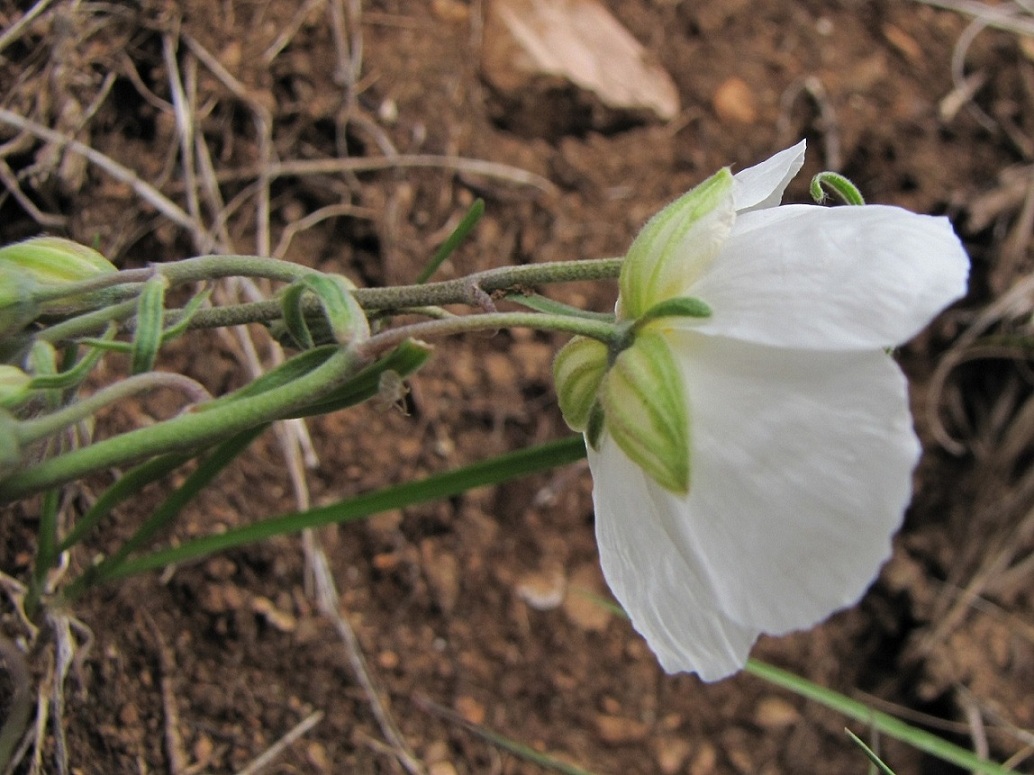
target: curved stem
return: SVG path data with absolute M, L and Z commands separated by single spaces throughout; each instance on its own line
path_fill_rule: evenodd
M 196 402 L 213 398 L 203 385 L 183 375 L 165 372 L 149 372 L 128 377 L 70 405 L 52 413 L 18 423 L 15 432 L 19 443 L 24 445 L 58 432 L 95 413 L 104 407 L 139 393 L 162 387 L 168 387 L 181 390 Z
M 138 302 L 134 299 L 122 302 L 73 317 L 43 329 L 36 334 L 36 339 L 53 343 L 65 341 L 78 337 L 92 335 L 104 330 L 112 322 L 120 322 L 134 316 Z
M 359 348 L 366 358 L 372 358 L 383 352 L 393 348 L 406 339 L 417 339 L 505 328 L 522 327 L 563 332 L 589 337 L 609 344 L 614 340 L 617 330 L 615 323 L 579 317 L 528 312 L 503 312 L 472 315 L 421 322 L 395 328 L 370 337 Z
M 482 271 L 456 280 L 388 288 L 353 289 L 353 296 L 366 311 L 391 310 L 461 304 L 480 307 L 484 295 L 509 290 L 523 294 L 529 286 L 559 282 L 617 279 L 623 259 L 608 258 L 501 267 Z M 230 276 L 250 275 L 283 281 L 296 280 L 315 271 L 276 259 L 246 256 L 204 256 L 155 267 L 174 284 Z M 52 343 L 95 334 L 112 321 L 124 321 L 123 330 L 131 331 L 136 305 L 132 300 L 72 318 L 44 329 L 37 334 L 38 338 Z M 279 301 L 275 299 L 230 306 L 199 310 L 191 318 L 190 329 L 215 328 L 252 323 L 268 323 L 281 318 L 282 310 Z M 125 270 L 135 283 L 154 274 L 152 269 Z M 179 310 L 171 310 L 166 314 L 165 326 L 174 325 L 184 314 Z M 306 305 L 305 313 L 318 314 L 319 304 Z
M 335 351 L 325 362 L 308 373 L 277 389 L 225 402 L 209 410 L 198 409 L 152 426 L 138 429 L 47 460 L 12 475 L 0 484 L 0 503 L 12 501 L 80 478 L 98 470 L 114 467 L 162 453 L 189 451 L 207 446 L 260 424 L 281 418 L 312 404 L 340 387 L 363 364 L 357 353 L 352 348 Z

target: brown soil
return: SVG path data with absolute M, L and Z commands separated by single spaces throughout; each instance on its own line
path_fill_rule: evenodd
M 1028 243 L 1034 82 L 1030 42 L 1008 31 L 983 31 L 965 54 L 973 98 L 955 92 L 950 62 L 969 19 L 917 3 L 712 0 L 707 3 L 610 0 L 607 5 L 675 78 L 684 109 L 674 122 L 591 127 L 561 95 L 541 122 L 493 93 L 478 73 L 481 2 L 371 0 L 354 26 L 355 3 L 234 0 L 97 4 L 60 0 L 0 52 L 0 105 L 95 147 L 189 209 L 168 66 L 176 61 L 226 202 L 242 196 L 220 239 L 241 253 L 275 248 L 286 227 L 322 207 L 351 205 L 294 236 L 283 256 L 372 285 L 410 281 L 474 197 L 486 199 L 487 215 L 441 276 L 512 263 L 620 255 L 649 214 L 723 164 L 751 164 L 805 136 L 811 145 L 807 173 L 836 165 L 873 200 L 953 217 L 975 260 L 971 295 L 902 352 L 928 452 L 917 474 L 917 495 L 892 561 L 863 603 L 810 632 L 761 642 L 755 655 L 883 708 L 936 716 L 946 737 L 1003 759 L 1032 744 L 1034 671 L 1032 390 L 1022 355 L 966 361 L 950 373 L 944 391 L 929 390 L 937 365 L 967 324 L 1032 270 Z M 605 593 L 596 559 L 588 472 L 577 466 L 319 533 L 349 621 L 384 704 L 423 771 L 436 775 L 542 771 L 473 732 L 469 723 L 599 773 L 840 773 L 865 771 L 868 763 L 843 733 L 844 719 L 745 674 L 710 686 L 690 676 L 665 676 L 632 628 L 576 592 Z M 237 772 L 314 711 L 320 719 L 262 772 L 404 772 L 334 623 L 319 611 L 306 579 L 301 539 L 283 538 L 96 590 L 71 612 L 93 635 L 68 677 L 63 728 L 73 773 Z M 324 503 L 565 435 L 553 397 L 549 363 L 559 341 L 538 333 L 440 342 L 436 359 L 413 380 L 405 412 L 374 405 L 310 422 L 318 464 L 307 473 L 312 502 Z M 48 230 L 96 243 L 122 267 L 184 257 L 206 249 L 121 181 L 75 155 L 0 125 L 1 157 L 30 203 L 0 194 L 0 243 Z M 276 438 L 270 432 L 183 516 L 171 541 L 291 510 L 298 504 Z M 270 186 L 271 243 L 263 245 L 253 182 L 260 161 L 386 156 L 394 152 L 492 160 L 543 176 L 552 186 L 434 166 L 279 177 Z M 172 348 L 162 368 L 180 368 L 221 392 L 246 378 L 238 340 L 211 336 Z M 35 503 L 1 515 L 0 568 L 24 581 L 32 559 Z M 149 490 L 71 559 L 77 567 L 125 536 L 161 494 Z M 882 754 L 900 775 L 955 771 L 905 746 L 880 740 Z M 175 411 L 156 399 L 102 417 L 98 434 Z M 612 285 L 565 287 L 564 300 L 601 311 L 613 304 Z M 938 443 L 926 409 L 931 401 L 963 447 L 953 456 Z M 530 588 L 548 591 L 568 584 L 564 605 L 540 611 L 526 602 Z M 357 80 L 339 70 L 360 37 L 363 61 Z M 0 29 L 33 4 L 0 2 Z M 42 771 L 57 771 L 57 739 L 49 731 Z M 344 17 L 344 55 L 333 32 L 334 9 Z M 52 652 L 39 646 L 34 669 L 43 676 Z M 262 147 L 261 118 L 272 125 L 270 154 Z M 24 635 L 5 600 L 5 629 Z M 802 202 L 807 193 L 798 181 L 788 195 Z M 86 486 L 87 499 L 110 478 Z

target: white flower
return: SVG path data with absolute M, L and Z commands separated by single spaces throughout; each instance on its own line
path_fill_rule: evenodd
M 911 495 L 911 474 L 921 452 L 909 411 L 906 380 L 885 348 L 907 341 L 966 289 L 969 261 L 948 221 L 885 206 L 778 206 L 786 185 L 803 165 L 804 142 L 734 176 L 722 172 L 704 184 L 711 193 L 687 195 L 654 217 L 633 244 L 622 272 L 618 320 L 636 320 L 667 298 L 694 297 L 711 309 L 708 316 L 659 317 L 641 325 L 653 347 L 667 351 L 659 371 L 675 375 L 677 441 L 645 429 L 640 447 L 689 451 L 667 455 L 676 469 L 669 479 L 620 427 L 654 421 L 668 399 L 637 402 L 637 389 L 612 376 L 639 340 L 621 353 L 599 384 L 602 430 L 588 446 L 601 563 L 610 588 L 668 672 L 691 671 L 713 681 L 740 670 L 760 633 L 777 635 L 811 626 L 862 597 L 887 557 Z

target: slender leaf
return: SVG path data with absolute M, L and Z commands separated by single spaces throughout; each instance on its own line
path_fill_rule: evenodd
M 301 282 L 295 282 L 285 288 L 280 297 L 281 308 L 283 321 L 289 335 L 302 350 L 311 350 L 314 346 L 314 340 L 305 318 L 303 301 L 307 287 Z
M 259 435 L 267 428 L 267 423 L 247 430 L 221 443 L 202 462 L 180 487 L 165 500 L 118 550 L 98 564 L 90 567 L 66 588 L 65 597 L 70 601 L 90 587 L 102 582 L 118 572 L 119 567 L 131 553 L 147 543 L 163 528 L 170 525 L 183 508 Z
M 476 487 L 496 484 L 579 460 L 585 455 L 584 444 L 580 435 L 566 438 L 504 455 L 418 481 L 406 483 L 330 505 L 281 516 L 190 541 L 181 545 L 128 560 L 104 578 L 111 580 L 163 567 L 169 564 L 200 559 L 211 554 L 277 536 L 299 532 L 304 529 L 355 521 L 383 511 L 454 496 Z
M 863 752 L 876 768 L 884 775 L 896 775 L 878 756 L 868 745 L 849 729 L 844 729 L 849 738 L 861 748 Z
M 79 542 L 120 503 L 136 495 L 144 486 L 165 476 L 195 456 L 191 453 L 174 453 L 155 458 L 137 466 L 129 471 L 107 489 L 87 512 L 79 519 L 62 541 L 59 547 L 60 551 L 66 551 Z
M 145 282 L 138 300 L 136 315 L 136 329 L 134 334 L 131 364 L 131 374 L 145 373 L 153 368 L 161 345 L 164 310 L 164 302 L 167 280 L 163 275 L 156 275 Z
M 416 284 L 422 284 L 429 280 L 445 260 L 449 257 L 468 235 L 478 222 L 484 213 L 485 205 L 483 200 L 479 198 L 474 201 L 462 220 L 435 253 L 431 260 L 416 279 Z
M 753 659 L 747 663 L 746 671 L 775 685 L 784 688 L 866 725 L 882 734 L 905 743 L 917 749 L 967 770 L 988 775 L 1005 775 L 1014 771 L 995 763 L 984 759 L 965 749 L 955 745 L 934 734 L 910 725 L 893 716 L 870 708 L 864 704 L 791 673 Z
M 457 725 L 461 726 L 490 743 L 523 759 L 546 769 L 566 775 L 594 775 L 589 771 L 537 750 L 517 741 L 512 740 L 482 725 L 471 723 L 455 712 L 418 695 L 415 699 L 416 705 L 426 712 L 439 716 Z

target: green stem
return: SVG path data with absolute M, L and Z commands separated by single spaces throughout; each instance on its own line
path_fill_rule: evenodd
M 313 274 L 315 270 L 308 267 L 274 258 L 245 255 L 206 255 L 163 264 L 155 265 L 154 269 L 166 277 L 172 285 L 236 276 L 259 277 L 275 281 L 292 282 Z
M 120 322 L 134 316 L 138 304 L 134 298 L 126 301 L 73 317 L 43 329 L 36 334 L 38 340 L 56 343 L 84 336 L 92 335 L 102 331 L 112 322 Z
M 407 339 L 419 339 L 506 328 L 523 327 L 582 335 L 610 344 L 616 336 L 616 328 L 614 323 L 586 318 L 530 312 L 506 312 L 502 313 L 487 313 L 420 322 L 392 329 L 372 336 L 359 347 L 366 358 L 371 358 L 396 346 Z
M 352 291 L 354 297 L 365 310 L 392 310 L 460 304 L 481 306 L 485 295 L 501 291 L 523 292 L 530 286 L 558 282 L 603 280 L 617 278 L 623 258 L 543 263 L 530 265 L 498 267 L 455 280 L 420 285 L 359 289 Z M 205 256 L 162 265 L 156 268 L 174 284 L 230 276 L 258 276 L 290 282 L 312 274 L 313 270 L 274 259 L 243 256 Z M 268 323 L 283 316 L 278 299 L 196 311 L 189 328 L 213 328 L 252 323 Z M 135 312 L 135 302 L 128 301 L 69 319 L 38 332 L 38 337 L 46 341 L 57 342 L 95 334 L 113 320 L 128 321 Z M 135 283 L 152 275 L 152 270 L 127 270 L 119 274 L 146 273 L 130 275 Z M 174 325 L 184 313 L 174 310 L 166 313 L 165 326 Z M 306 314 L 319 314 L 319 305 L 314 303 L 305 306 Z M 123 330 L 132 330 L 133 326 L 130 320 Z
M 19 444 L 25 445 L 58 432 L 90 416 L 106 406 L 146 391 L 163 387 L 181 390 L 196 402 L 212 398 L 201 384 L 183 375 L 163 372 L 150 372 L 126 378 L 70 405 L 52 413 L 17 423 L 16 434 Z
M 52 489 L 44 494 L 41 507 L 37 551 L 30 586 L 24 602 L 26 615 L 31 618 L 35 616 L 37 607 L 46 590 L 46 582 L 51 569 L 56 566 L 58 554 L 58 514 L 60 503 L 60 492 L 56 489 Z
M 510 266 L 481 271 L 456 280 L 389 288 L 356 289 L 353 293 L 363 309 L 394 309 L 406 307 L 435 306 L 460 303 L 478 304 L 480 292 L 489 293 L 547 283 L 617 279 L 623 259 L 619 258 L 601 259 L 544 263 L 519 266 Z
M 193 411 L 149 427 L 137 429 L 42 462 L 12 475 L 0 484 L 0 503 L 12 501 L 83 477 L 92 472 L 121 465 L 158 454 L 193 450 L 208 446 L 260 424 L 288 416 L 328 395 L 345 382 L 362 363 L 353 348 L 336 350 L 321 366 L 278 389 L 225 402 L 207 411 Z

